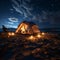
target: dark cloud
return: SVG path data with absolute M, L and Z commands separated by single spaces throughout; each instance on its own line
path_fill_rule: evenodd
M 16 1 L 18 0 L 13 0 L 13 7 L 16 11 L 17 12 L 21 15 L 23 16 L 24 20 L 28 20 L 26 19 L 31 20 L 35 22 L 40 26 L 42 22 L 42 25 L 45 25 L 43 24 L 50 26 L 54 25 L 53 26 L 55 25 L 53 24 L 59 25 L 60 23 L 59 24 L 60 18 L 60 10 L 59 12 L 60 8 L 58 8 L 60 4 L 59 3 L 58 1 L 60 0 L 56 1 L 57 0 L 33 0 L 35 1 L 31 0 L 20 0 Z M 18 2 L 18 1 L 21 3 L 20 5 Z
M 18 18 L 12 17 L 13 18 L 8 18 L 10 22 L 18 22 Z

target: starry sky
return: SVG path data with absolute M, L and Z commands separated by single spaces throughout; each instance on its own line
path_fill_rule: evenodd
M 0 27 L 1 29 L 2 25 L 4 25 L 8 28 L 17 28 L 18 25 L 23 21 L 32 21 L 36 23 L 40 28 L 60 28 L 60 0 L 0 0 Z

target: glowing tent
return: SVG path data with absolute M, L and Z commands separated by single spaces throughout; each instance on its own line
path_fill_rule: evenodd
M 23 21 L 21 24 L 20 23 L 17 29 L 16 28 L 16 33 L 26 34 L 30 34 L 39 33 L 40 31 L 37 25 L 32 22 Z

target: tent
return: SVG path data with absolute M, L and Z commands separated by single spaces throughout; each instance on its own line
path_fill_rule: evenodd
M 35 23 L 31 22 L 24 21 L 20 24 L 19 25 L 17 29 L 16 28 L 16 33 L 26 34 L 30 34 L 39 33 L 40 31 L 38 27 Z

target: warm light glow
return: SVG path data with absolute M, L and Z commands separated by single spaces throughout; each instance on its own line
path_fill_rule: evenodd
M 41 36 L 42 35 L 38 34 L 37 37 L 40 38 Z
M 28 39 L 29 40 L 35 41 L 35 37 L 31 35 Z
M 34 39 L 34 37 L 32 36 L 28 37 L 31 39 Z
M 12 32 L 9 32 L 8 34 L 9 36 L 13 36 L 16 35 Z
M 24 25 L 21 29 L 23 31 L 25 31 Z
M 16 33 L 18 33 L 19 32 L 23 34 L 26 34 L 26 31 L 28 27 L 28 25 L 24 23 L 23 23 L 17 28 Z
M 42 35 L 45 35 L 44 31 L 43 33 L 42 31 Z
M 21 29 L 21 33 L 25 33 L 25 28 L 24 25 Z
M 11 35 L 10 31 L 8 34 L 9 35 Z
M 16 35 L 13 33 L 12 31 L 12 35 Z

